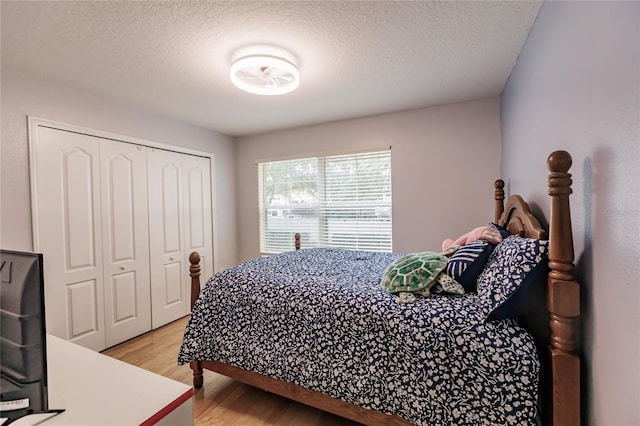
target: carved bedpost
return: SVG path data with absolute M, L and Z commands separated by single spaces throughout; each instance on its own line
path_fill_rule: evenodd
M 192 252 L 189 257 L 190 266 L 191 288 L 191 308 L 192 310 L 194 306 L 200 291 L 200 256 L 198 252 Z
M 191 288 L 191 307 L 192 311 L 199 295 L 201 287 L 200 284 L 200 255 L 196 252 L 192 252 L 189 257 L 190 266 Z M 193 371 L 193 384 L 195 388 L 201 388 L 203 385 L 203 371 L 201 362 L 197 361 L 190 363 L 190 366 Z
M 576 352 L 576 327 L 580 312 L 580 289 L 574 275 L 574 252 L 569 202 L 572 180 L 568 171 L 572 164 L 571 155 L 565 151 L 555 151 L 548 156 L 547 165 L 550 172 L 548 179 L 548 192 L 551 197 L 549 252 L 548 305 L 550 316 L 551 339 L 550 350 L 552 374 L 553 398 L 552 416 L 554 425 L 580 425 L 580 360 Z
M 296 251 L 300 249 L 301 245 L 301 234 L 299 233 L 295 233 L 294 235 L 295 245 L 295 249 Z
M 505 197 L 504 196 L 504 181 L 500 179 L 495 181 L 494 186 L 495 213 L 494 216 L 495 217 L 494 222 L 498 223 L 504 211 L 504 205 L 503 201 Z

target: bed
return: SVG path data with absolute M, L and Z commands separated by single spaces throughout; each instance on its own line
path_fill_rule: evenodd
M 281 396 L 366 424 L 531 424 L 580 425 L 580 362 L 575 350 L 575 330 L 579 316 L 579 285 L 574 277 L 573 247 L 569 201 L 571 191 L 570 154 L 557 150 L 548 157 L 548 192 L 551 197 L 548 234 L 522 197 L 513 195 L 504 203 L 504 182 L 499 180 L 494 184 L 495 227 L 503 232 L 503 241 L 496 245 L 477 279 L 477 288 L 465 294 L 435 294 L 404 305 L 380 288 L 381 277 L 388 273 L 389 265 L 404 258 L 401 254 L 301 248 L 297 237 L 294 251 L 252 261 L 216 273 L 204 287 L 200 285 L 199 253 L 191 253 L 192 311 L 177 361 L 192 367 L 196 389 L 203 385 L 203 367 Z M 538 285 L 528 284 L 526 293 L 521 290 L 536 270 Z

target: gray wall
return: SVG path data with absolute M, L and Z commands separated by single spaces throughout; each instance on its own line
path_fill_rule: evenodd
M 499 177 L 500 159 L 499 98 L 491 98 L 482 100 L 337 122 L 241 138 L 236 143 L 236 169 L 239 252 L 240 260 L 248 260 L 259 255 L 258 189 L 256 160 L 282 157 L 314 155 L 318 153 L 351 151 L 364 148 L 392 146 L 393 236 L 393 250 L 398 252 L 439 251 L 444 238 L 454 238 L 493 219 L 493 181 Z M 469 205 L 477 206 L 477 209 L 467 209 Z
M 640 251 L 638 241 L 640 234 L 640 75 L 639 62 L 640 40 L 639 26 L 640 2 L 545 2 L 502 95 L 502 171 L 511 193 L 523 193 L 547 212 L 549 207 L 545 181 L 547 173 L 543 165 L 548 154 L 555 149 L 565 149 L 573 155 L 573 194 L 571 200 L 578 276 L 582 282 L 582 306 L 583 314 L 581 352 L 583 359 L 583 382 L 586 393 L 583 408 L 586 424 L 603 425 L 640 425 L 640 331 Z
M 235 264 L 237 252 L 236 241 L 234 162 L 234 147 L 232 138 L 209 130 L 189 125 L 103 98 L 3 69 L 1 79 L 2 107 L 1 154 L 1 194 L 0 243 L 2 248 L 29 251 L 33 249 L 32 240 L 27 125 L 27 116 L 33 116 L 94 129 L 192 149 L 214 154 L 215 203 L 214 216 L 215 259 L 217 269 Z

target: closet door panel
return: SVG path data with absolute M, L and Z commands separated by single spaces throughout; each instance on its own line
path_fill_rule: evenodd
M 151 311 L 149 259 L 146 147 L 108 140 L 103 140 L 100 147 L 101 159 L 101 180 L 103 203 L 104 264 L 106 345 L 111 346 L 151 330 Z
M 152 328 L 157 328 L 189 313 L 189 301 L 186 285 L 186 269 L 184 260 L 183 193 L 182 155 L 173 152 L 150 148 L 147 153 L 149 208 L 151 284 L 152 316 Z
M 182 182 L 180 174 L 181 171 L 180 158 L 171 160 L 162 166 L 160 171 L 161 181 L 160 193 L 162 200 L 159 207 L 162 212 L 162 219 L 161 230 L 163 237 L 163 254 L 169 255 L 178 253 L 182 251 L 181 207 L 182 203 L 181 182 Z
M 100 195 L 95 193 L 93 171 L 94 155 L 82 148 L 73 148 L 61 154 L 61 170 L 63 183 L 62 194 L 63 222 L 63 229 L 67 229 L 65 245 L 66 265 L 68 271 L 96 267 L 96 228 L 95 213 L 93 209 L 94 202 L 93 198 Z
M 111 276 L 111 287 L 113 303 L 113 320 L 114 324 L 121 324 L 137 317 L 139 312 L 138 305 L 141 298 L 138 293 L 137 277 L 135 272 L 128 272 Z M 145 327 L 147 332 L 150 328 L 150 314 L 146 319 L 148 322 L 148 328 Z M 143 295 L 143 299 L 149 299 L 149 295 Z M 146 304 L 150 305 L 150 302 Z
M 185 200 L 184 205 L 185 229 L 185 264 L 189 266 L 188 257 L 192 251 L 198 251 L 201 257 L 201 275 L 207 278 L 213 274 L 213 255 L 211 185 L 211 174 L 210 159 L 201 157 L 184 155 L 183 159 Z
M 34 144 L 34 210 L 36 227 L 34 232 L 35 250 L 44 254 L 46 319 L 48 333 L 96 350 L 104 349 L 105 342 L 103 297 L 101 212 L 99 147 L 100 139 L 86 135 L 38 126 Z
M 66 301 L 69 308 L 67 311 L 67 322 L 69 331 L 69 335 L 73 338 L 80 338 L 85 335 L 95 333 L 99 328 L 97 304 L 97 290 L 96 279 L 87 281 L 70 284 L 66 286 Z
M 168 263 L 163 266 L 164 276 L 163 284 L 165 285 L 164 290 L 163 304 L 167 307 L 181 303 L 183 299 L 182 288 L 176 284 L 180 282 L 183 272 L 181 269 L 182 264 L 179 262 Z

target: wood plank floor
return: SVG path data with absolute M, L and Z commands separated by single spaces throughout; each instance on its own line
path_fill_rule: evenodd
M 194 389 L 193 405 L 195 425 L 276 425 L 307 426 L 318 425 L 355 426 L 357 423 L 335 416 L 238 382 L 213 372 L 204 370 L 204 386 L 200 389 Z M 186 384 L 192 385 L 192 373 L 189 366 L 177 366 L 177 356 L 188 316 L 163 327 L 104 351 L 103 354 Z

